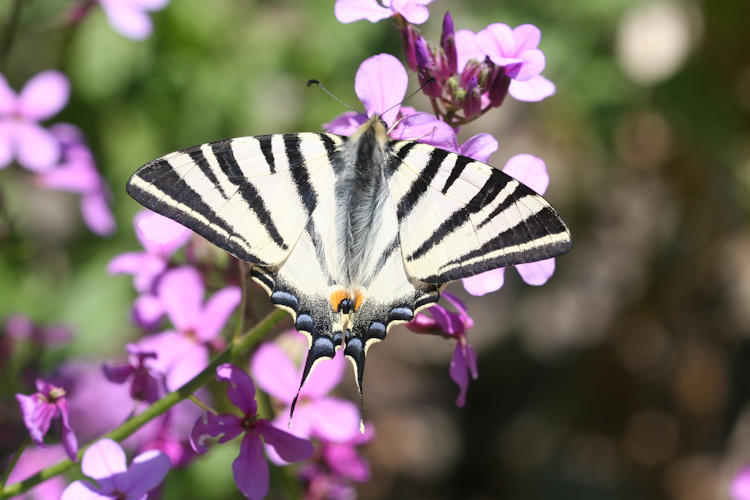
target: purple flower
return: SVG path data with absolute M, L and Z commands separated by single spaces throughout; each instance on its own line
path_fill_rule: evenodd
M 355 92 L 364 105 L 368 117 L 379 115 L 391 129 L 389 134 L 392 139 L 411 139 L 441 147 L 453 151 L 457 150 L 455 132 L 448 124 L 427 113 L 416 112 L 411 108 L 400 106 L 406 93 L 408 82 L 408 74 L 400 61 L 390 54 L 378 54 L 367 59 L 360 65 L 355 78 Z M 350 136 L 356 129 L 367 121 L 366 117 L 354 112 L 346 112 L 323 126 L 330 132 Z
M 439 333 L 455 338 L 457 342 L 449 371 L 451 377 L 459 387 L 460 391 L 456 401 L 457 406 L 464 407 L 470 377 L 476 381 L 478 375 L 476 353 L 468 343 L 467 332 L 473 325 L 473 319 L 469 316 L 465 305 L 461 300 L 449 293 L 444 292 L 442 296 L 452 305 L 456 312 L 449 311 L 437 304 L 428 309 L 429 316 L 420 312 L 412 321 L 406 324 L 407 328 L 418 333 Z
M 555 87 L 553 83 L 540 75 L 545 66 L 545 55 L 537 48 L 541 37 L 539 29 L 533 25 L 525 24 L 512 28 L 502 23 L 495 23 L 476 34 L 468 30 L 460 30 L 455 35 L 459 71 L 464 69 L 469 60 L 482 61 L 487 57 L 495 64 L 504 69 L 504 73 L 511 79 L 508 91 L 514 98 L 523 101 L 539 101 L 555 93 Z
M 348 401 L 326 395 L 339 383 L 346 367 L 346 362 L 342 352 L 337 352 L 335 358 L 320 361 L 310 374 L 300 391 L 299 384 L 303 371 L 296 366 L 277 343 L 266 342 L 258 349 L 251 360 L 251 372 L 259 387 L 286 405 L 274 422 L 278 427 L 289 425 L 290 432 L 299 437 L 306 438 L 313 436 L 333 442 L 346 442 L 360 435 L 360 414 L 356 405 Z M 289 332 L 280 339 L 302 355 L 307 344 L 302 335 L 295 332 Z M 299 389 L 299 395 L 294 415 L 290 422 L 290 406 Z
M 741 468 L 733 479 L 730 486 L 730 495 L 733 500 L 750 500 L 750 465 L 747 465 Z
M 205 290 L 201 276 L 195 268 L 184 266 L 167 271 L 160 280 L 157 287 L 157 296 L 163 306 L 175 329 L 146 337 L 136 344 L 142 352 L 155 352 L 158 357 L 151 362 L 152 368 L 166 374 L 166 385 L 169 390 L 175 390 L 201 371 L 208 364 L 210 351 L 209 344 L 219 340 L 219 334 L 230 316 L 241 300 L 241 290 L 235 286 L 226 287 L 218 291 L 203 305 Z
M 127 466 L 125 453 L 118 443 L 110 439 L 105 438 L 98 441 L 89 447 L 83 455 L 81 467 L 83 473 L 97 482 L 96 486 L 86 481 L 76 481 L 70 484 L 63 492 L 60 500 L 145 500 L 149 491 L 157 487 L 164 479 L 170 467 L 169 457 L 157 450 L 148 451 L 135 457 L 130 467 Z
M 332 472 L 344 478 L 359 482 L 367 482 L 370 478 L 370 467 L 368 461 L 357 452 L 357 447 L 366 443 L 372 440 L 375 434 L 374 426 L 368 423 L 363 433 L 358 433 L 346 442 L 338 443 L 324 441 L 322 448 L 324 460 Z
M 134 344 L 128 344 L 126 348 L 129 354 L 129 362 L 111 363 L 102 365 L 104 376 L 113 383 L 122 384 L 132 379 L 130 389 L 130 394 L 133 399 L 153 403 L 161 396 L 164 375 L 149 367 L 148 360 L 156 359 L 156 352 L 144 351 Z
M 550 182 L 545 163 L 540 158 L 526 154 L 519 154 L 508 160 L 502 171 L 506 173 L 540 194 L 545 192 Z M 462 280 L 465 289 L 470 293 L 478 296 L 499 290 L 504 284 L 505 267 L 488 271 Z M 554 272 L 555 266 L 555 258 L 551 258 L 543 260 L 514 266 L 527 284 L 539 286 L 547 282 Z
M 163 9 L 169 2 L 169 0 L 99 0 L 112 26 L 116 31 L 129 38 L 136 40 L 141 40 L 147 38 L 152 33 L 153 25 L 148 13 L 150 11 Z
M 335 6 L 335 17 L 342 23 L 348 23 L 364 19 L 374 22 L 390 17 L 396 14 L 400 15 L 410 23 L 415 24 L 423 24 L 429 17 L 429 12 L 426 6 L 434 0 L 382 0 L 379 2 L 376 0 L 337 0 Z
M 29 340 L 36 343 L 44 345 L 57 345 L 69 342 L 72 336 L 70 331 L 67 327 L 60 325 L 55 325 L 47 327 L 42 327 L 33 323 L 30 318 L 20 314 L 16 314 L 6 318 L 4 329 L 4 333 L 16 340 Z
M 42 449 L 38 448 L 26 448 L 10 474 L 7 483 L 11 485 L 24 480 L 46 467 L 51 466 L 61 461 L 66 455 L 65 451 L 61 445 L 52 445 Z M 11 497 L 15 500 L 59 500 L 66 485 L 64 480 L 60 475 L 44 481 L 21 496 Z
M 95 233 L 102 236 L 111 234 L 116 229 L 116 223 L 109 206 L 109 200 L 110 194 L 107 186 L 97 170 L 92 153 L 83 142 L 82 135 L 75 126 L 68 124 L 56 124 L 49 129 L 61 145 L 62 155 L 62 163 L 53 169 L 39 174 L 38 179 L 39 184 L 46 188 L 68 191 L 81 195 L 80 206 L 84 222 Z
M 66 76 L 58 71 L 48 70 L 37 74 L 28 81 L 19 94 L 15 93 L 4 77 L 0 74 L 0 169 L 6 167 L 15 158 L 19 164 L 33 171 L 40 172 L 51 168 L 59 161 L 60 145 L 52 133 L 40 126 L 38 122 L 48 119 L 58 113 L 67 103 L 70 91 L 70 85 Z
M 141 252 L 130 252 L 119 255 L 110 261 L 107 269 L 110 274 L 124 273 L 133 275 L 134 287 L 140 293 L 151 293 L 154 282 L 166 269 L 171 255 L 187 242 L 191 235 L 191 231 L 180 224 L 172 220 L 150 211 L 144 210 L 134 216 L 134 226 L 136 235 L 145 251 Z M 161 313 L 156 316 L 161 317 Z
M 43 447 L 43 439 L 49 428 L 52 420 L 59 417 L 61 421 L 61 439 L 66 452 L 71 460 L 76 461 L 78 445 L 76 438 L 69 424 L 68 403 L 65 397 L 65 390 L 38 378 L 36 384 L 38 392 L 31 395 L 16 394 L 16 398 L 21 408 L 23 419 L 32 439 L 38 446 Z
M 273 447 L 280 457 L 287 462 L 294 462 L 304 460 L 310 457 L 314 450 L 309 441 L 297 437 L 274 426 L 267 420 L 258 418 L 254 383 L 247 373 L 231 364 L 222 364 L 217 369 L 217 380 L 227 382 L 229 386 L 227 391 L 228 399 L 241 411 L 242 416 L 227 414 L 216 415 L 209 413 L 203 414 L 196 422 L 190 436 L 191 443 L 196 452 L 204 454 L 207 450 L 205 443 L 206 438 L 218 438 L 218 443 L 224 443 L 244 433 L 239 455 L 232 464 L 235 481 L 239 489 L 247 498 L 262 499 L 268 491 L 269 481 L 268 465 L 263 455 L 263 447 L 261 436 L 269 446 Z

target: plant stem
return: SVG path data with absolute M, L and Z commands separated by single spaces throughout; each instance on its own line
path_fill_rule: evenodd
M 2 41 L 0 44 L 0 70 L 4 70 L 5 66 L 17 29 L 20 20 L 21 6 L 23 0 L 14 0 L 8 20 L 4 27 Z
M 214 378 L 216 369 L 221 364 L 232 361 L 239 357 L 246 351 L 257 343 L 277 324 L 286 317 L 286 311 L 275 309 L 244 335 L 230 343 L 226 350 L 221 353 L 201 372 L 177 390 L 166 395 L 154 403 L 141 413 L 128 420 L 112 431 L 96 439 L 109 438 L 119 442 L 125 439 L 151 420 L 164 413 L 171 407 L 190 396 L 198 389 Z M 75 463 L 67 459 L 59 463 L 42 470 L 22 481 L 3 488 L 0 492 L 0 500 L 9 498 L 25 492 L 44 481 L 60 474 L 71 468 Z M 82 458 L 84 452 L 93 442 L 78 450 L 78 461 Z
M 12 471 L 23 453 L 25 449 L 30 443 L 29 437 L 26 437 L 13 457 L 7 467 L 4 473 L 0 482 L 0 488 L 4 488 L 7 481 Z

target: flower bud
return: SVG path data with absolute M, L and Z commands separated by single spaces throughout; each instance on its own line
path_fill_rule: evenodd
M 441 40 L 441 46 L 445 55 L 446 60 L 447 72 L 451 75 L 457 73 L 457 53 L 455 44 L 454 27 L 452 18 L 449 12 L 446 12 L 443 21 Z
M 507 94 L 511 79 L 505 72 L 504 68 L 496 67 L 491 78 L 489 86 L 489 97 L 491 106 L 498 107 L 502 104 Z
M 402 43 L 404 48 L 404 51 L 409 68 L 414 71 L 418 71 L 416 51 L 417 50 L 416 45 L 417 39 L 421 37 L 416 29 L 410 24 L 406 23 L 404 27 L 402 27 L 401 32 Z

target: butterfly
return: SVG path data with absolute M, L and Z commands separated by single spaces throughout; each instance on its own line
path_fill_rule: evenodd
M 145 207 L 181 223 L 250 265 L 250 276 L 268 292 L 272 304 L 289 312 L 297 328 L 310 342 L 300 387 L 319 360 L 332 358 L 340 347 L 353 365 L 361 396 L 365 361 L 369 347 L 385 338 L 391 326 L 412 320 L 417 312 L 435 303 L 446 283 L 501 267 L 545 259 L 567 252 L 571 247 L 571 234 L 558 213 L 537 193 L 501 171 L 470 158 L 416 141 L 389 139 L 385 123 L 376 115 L 349 137 L 325 133 L 292 133 L 243 137 L 202 144 L 168 154 L 141 167 L 128 181 L 127 192 Z

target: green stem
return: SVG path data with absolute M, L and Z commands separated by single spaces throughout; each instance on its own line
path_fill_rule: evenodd
M 6 63 L 17 29 L 20 19 L 22 0 L 15 0 L 12 5 L 10 14 L 4 28 L 3 33 L 2 41 L 0 44 L 0 69 L 4 70 Z
M 7 467 L 4 473 L 0 482 L 0 488 L 4 488 L 7 481 L 12 471 L 23 453 L 25 449 L 30 443 L 29 437 L 26 437 L 13 457 Z
M 109 438 L 119 442 L 131 435 L 148 422 L 164 413 L 173 406 L 188 397 L 215 377 L 216 368 L 220 365 L 234 360 L 256 344 L 277 324 L 286 316 L 285 312 L 279 309 L 275 309 L 244 335 L 230 343 L 226 350 L 221 353 L 201 372 L 177 390 L 166 395 L 154 403 L 141 413 L 135 416 L 107 434 L 96 439 Z M 48 479 L 63 473 L 76 464 L 70 460 L 66 459 L 59 463 L 44 469 L 24 480 L 4 488 L 0 492 L 0 500 L 19 495 Z M 93 442 L 78 450 L 78 460 L 82 459 L 83 453 Z
M 195 396 L 195 395 L 192 394 L 187 398 L 191 401 L 197 406 L 207 413 L 217 414 L 217 411 L 207 405 L 202 401 Z

